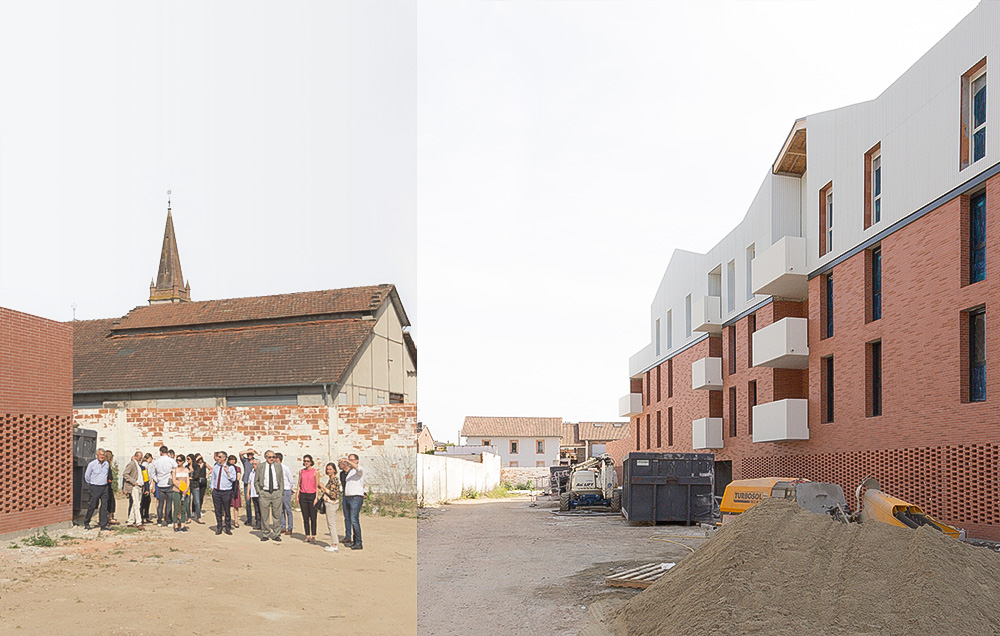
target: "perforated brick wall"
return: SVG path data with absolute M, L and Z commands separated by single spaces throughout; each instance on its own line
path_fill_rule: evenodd
M 72 332 L 68 325 L 0 307 L 0 459 L 0 519 L 0 535 L 72 520 L 72 473 L 73 469 L 71 407 L 72 401 Z

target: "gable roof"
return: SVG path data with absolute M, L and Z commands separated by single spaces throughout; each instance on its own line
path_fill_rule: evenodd
M 562 446 L 582 446 L 583 444 L 579 435 L 578 424 L 574 423 L 566 422 L 562 424 L 563 433 L 561 443 Z
M 473 436 L 478 437 L 562 437 L 562 418 L 532 417 L 488 417 L 466 416 L 462 430 L 461 435 L 465 437 Z
M 376 286 L 225 300 L 155 305 L 137 308 L 123 318 L 72 322 L 74 337 L 74 393 L 94 393 L 178 389 L 197 389 L 334 384 L 342 379 L 374 330 L 376 313 L 388 301 L 399 309 L 403 325 L 408 325 L 393 285 Z
M 616 422 L 581 422 L 578 424 L 579 436 L 582 441 L 611 441 L 627 438 L 630 430 L 626 421 L 618 421 Z

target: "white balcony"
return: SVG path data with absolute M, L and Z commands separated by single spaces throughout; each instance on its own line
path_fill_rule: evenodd
M 722 330 L 721 303 L 721 298 L 717 296 L 703 296 L 693 300 L 692 305 L 692 331 L 699 332 L 720 333 Z
M 753 356 L 753 366 L 792 369 L 803 369 L 808 368 L 808 319 L 789 317 L 754 332 L 752 336 Z
M 723 447 L 723 418 L 702 418 L 692 421 L 692 448 L 697 450 Z
M 753 439 L 754 443 L 763 442 L 774 442 L 794 440 L 809 440 L 808 419 L 808 399 L 785 399 L 753 407 Z
M 718 357 L 706 357 L 692 362 L 692 390 L 721 390 L 723 387 L 722 374 L 722 359 Z
M 619 417 L 631 417 L 642 413 L 642 393 L 630 393 L 620 398 L 619 403 Z
M 806 268 L 806 239 L 801 237 L 785 236 L 754 258 L 752 262 L 752 285 L 754 293 L 792 299 L 806 299 L 808 295 L 808 272 Z

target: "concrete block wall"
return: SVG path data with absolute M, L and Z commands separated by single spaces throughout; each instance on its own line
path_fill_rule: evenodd
M 347 406 L 273 406 L 152 409 L 145 408 L 79 409 L 74 410 L 74 425 L 98 431 L 97 446 L 112 450 L 120 468 L 136 449 L 158 456 L 156 449 L 163 445 L 183 454 L 201 453 L 211 464 L 211 456 L 218 449 L 235 455 L 251 446 L 261 452 L 270 449 L 283 453 L 286 463 L 296 471 L 301 468 L 303 454 L 311 454 L 318 468 L 351 452 L 359 455 L 362 468 L 366 469 L 366 487 L 414 495 L 415 490 L 416 404 Z
M 72 522 L 72 331 L 68 325 L 0 307 L 0 457 L 0 480 L 5 486 L 0 493 L 0 536 L 43 526 Z

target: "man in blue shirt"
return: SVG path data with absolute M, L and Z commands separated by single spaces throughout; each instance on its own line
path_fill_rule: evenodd
M 96 458 L 89 463 L 85 472 L 85 479 L 90 490 L 90 501 L 85 519 L 85 526 L 87 530 L 91 529 L 90 523 L 95 507 L 99 509 L 100 530 L 108 530 L 108 513 L 109 475 L 110 467 L 105 458 L 105 449 L 98 449 Z
M 233 485 L 237 483 L 237 475 L 235 466 L 227 465 L 227 453 L 218 450 L 214 455 L 216 462 L 213 467 L 209 485 L 212 489 L 213 505 L 217 522 L 216 535 L 220 535 L 224 531 L 227 535 L 232 535 L 231 528 L 231 501 Z

